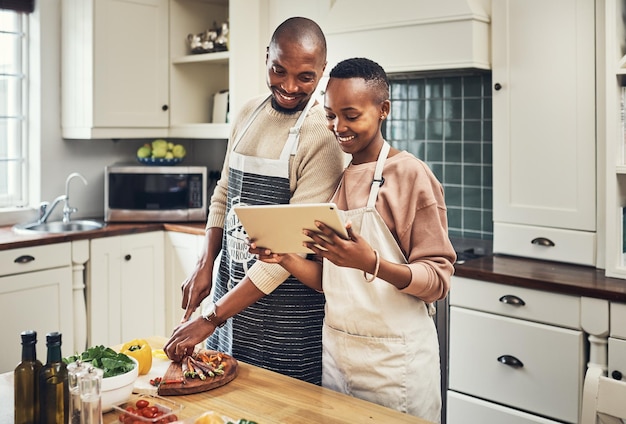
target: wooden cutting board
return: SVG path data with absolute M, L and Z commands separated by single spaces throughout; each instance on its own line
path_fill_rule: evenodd
M 207 376 L 205 380 L 198 378 L 183 378 L 182 363 L 171 362 L 163 378 L 166 384 L 161 384 L 158 389 L 158 395 L 165 396 L 171 396 L 197 393 L 207 391 L 224 385 L 231 381 L 236 377 L 238 369 L 238 363 L 232 356 L 221 353 L 225 367 L 223 374 L 212 377 Z M 219 352 L 203 349 L 199 351 L 211 355 Z

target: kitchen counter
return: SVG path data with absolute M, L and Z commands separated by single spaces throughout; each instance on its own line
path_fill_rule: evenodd
M 462 264 L 455 265 L 455 276 L 468 278 L 558 293 L 589 297 L 621 302 L 626 302 L 626 280 L 606 277 L 603 270 L 590 267 L 500 255 L 493 255 L 470 260 Z
M 490 255 L 479 258 L 468 260 L 461 264 L 455 264 L 455 276 L 471 278 L 559 293 L 576 295 L 622 302 L 626 302 L 626 280 L 606 277 L 603 270 L 591 267 L 501 255 Z M 204 235 L 205 222 L 184 223 L 108 223 L 103 229 L 69 234 L 52 234 L 22 235 L 14 233 L 9 225 L 0 227 L 0 251 L 9 249 L 70 241 L 162 230 Z
M 234 380 L 223 386 L 206 392 L 181 396 L 168 396 L 168 398 L 184 405 L 183 411 L 177 415 L 179 419 L 196 417 L 209 409 L 236 420 L 243 418 L 255 421 L 259 424 L 280 423 L 316 424 L 321 423 L 405 423 L 430 424 L 427 421 L 333 391 L 248 364 L 239 362 L 238 375 Z M 13 399 L 13 373 L 0 374 L 0 423 L 12 423 Z M 104 424 L 119 423 L 118 413 L 111 412 L 104 415 Z M 152 337 L 147 339 L 153 347 L 160 347 L 166 339 L 159 337 Z
M 12 226 L 4 226 L 0 227 L 0 251 L 17 248 L 34 246 L 79 240 L 83 240 L 129 234 L 134 234 L 162 230 L 182 232 L 187 233 L 201 235 L 205 233 L 205 222 L 198 222 L 188 223 L 107 223 L 103 229 L 73 233 L 55 234 L 18 234 L 12 231 Z

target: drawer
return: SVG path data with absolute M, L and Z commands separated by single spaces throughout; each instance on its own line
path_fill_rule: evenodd
M 592 266 L 596 266 L 596 233 L 543 227 L 494 222 L 494 228 L 493 249 L 494 253 L 499 253 L 545 260 L 571 263 Z M 546 246 L 531 242 L 538 238 L 545 238 L 553 242 L 554 246 Z
M 476 423 L 485 424 L 559 424 L 559 422 L 551 420 L 517 410 L 458 393 L 452 391 L 448 391 L 447 396 L 447 424 L 472 424 Z
M 583 332 L 567 329 L 455 307 L 450 307 L 449 389 L 457 391 L 558 420 L 577 422 L 585 366 Z M 505 354 L 521 360 L 522 366 L 516 367 L 504 364 L 500 360 Z
M 54 268 L 58 267 L 71 265 L 71 243 L 62 243 L 0 251 L 0 262 L 2 266 L 0 273 L 1 276 Z
M 626 340 L 626 304 L 621 303 L 611 302 L 610 307 L 610 333 L 611 337 L 620 338 Z
M 608 343 L 608 376 L 613 378 L 620 379 L 620 378 L 616 378 L 615 372 L 619 373 L 617 377 L 621 374 L 621 380 L 626 382 L 626 340 L 617 339 L 609 336 Z
M 576 329 L 580 329 L 580 297 L 559 294 L 476 280 L 459 277 L 452 277 L 449 299 L 450 305 L 457 306 L 518 318 Z M 515 298 L 521 300 L 523 304 L 515 302 Z

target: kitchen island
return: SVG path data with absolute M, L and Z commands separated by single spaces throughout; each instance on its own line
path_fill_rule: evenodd
M 255 421 L 259 424 L 278 423 L 282 424 L 295 423 L 301 424 L 338 423 L 402 423 L 433 424 L 428 421 L 308 383 L 251 365 L 239 362 L 238 376 L 232 381 L 221 387 L 205 392 L 180 396 L 166 397 L 185 406 L 177 418 L 184 419 L 196 417 L 207 411 L 215 411 L 236 421 L 242 418 Z M 13 373 L 0 374 L 0 424 L 13 424 Z M 120 423 L 118 413 L 111 412 L 104 415 L 104 424 Z M 164 338 L 152 337 L 147 339 L 153 348 L 162 346 Z

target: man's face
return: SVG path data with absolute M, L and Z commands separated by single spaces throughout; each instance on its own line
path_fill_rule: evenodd
M 269 47 L 266 58 L 267 74 L 267 83 L 274 99 L 273 106 L 278 110 L 286 112 L 295 112 L 303 109 L 311 96 L 314 92 L 319 80 L 322 76 L 325 66 L 325 59 L 317 46 L 309 43 L 300 44 L 294 41 L 279 41 Z

